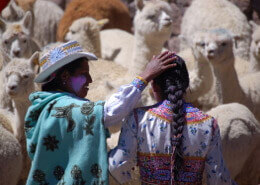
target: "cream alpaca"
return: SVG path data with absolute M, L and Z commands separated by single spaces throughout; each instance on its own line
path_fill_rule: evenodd
M 10 126 L 10 122 L 12 121 L 7 118 L 6 118 L 8 113 L 3 110 L 0 110 L 0 162 L 0 184 L 3 185 L 17 185 L 21 171 L 22 171 L 22 153 L 20 144 L 16 138 L 13 135 L 6 127 L 6 126 Z
M 213 72 L 216 80 L 216 92 L 220 103 L 226 103 L 237 102 L 246 105 L 254 114 L 259 121 L 260 119 L 260 84 L 259 80 L 260 76 L 260 72 L 255 73 L 251 74 L 246 74 L 239 78 L 236 71 L 235 66 L 235 58 L 232 49 L 233 49 L 231 40 L 228 42 L 226 42 L 225 47 L 217 48 L 212 51 L 213 52 L 208 52 L 209 56 L 213 55 L 215 57 L 208 60 L 208 61 L 213 68 Z M 217 38 L 226 37 L 226 39 L 228 35 L 222 30 L 216 30 L 211 33 L 208 33 Z M 220 52 L 223 50 L 224 52 Z
M 14 106 L 14 121 L 11 122 L 14 135 L 20 143 L 22 148 L 23 160 L 23 171 L 20 177 L 22 182 L 25 183 L 30 167 L 30 161 L 27 154 L 26 148 L 26 144 L 24 126 L 24 118 L 28 107 L 29 107 L 30 103 L 28 98 L 30 93 L 37 90 L 37 86 L 33 82 L 35 75 L 35 66 L 38 61 L 39 53 L 37 52 L 32 55 L 30 59 L 18 58 L 14 58 L 4 67 L 3 72 L 4 76 L 4 80 L 3 87 L 4 85 L 4 90 L 11 99 L 12 103 Z
M 30 12 L 27 12 L 21 21 L 15 22 L 6 23 L 5 21 L 1 20 L 0 21 L 2 26 L 0 30 L 4 33 L 1 35 L 2 45 L 3 51 L 10 55 L 12 57 L 21 57 L 30 58 L 32 54 L 36 51 L 39 51 L 40 49 L 37 43 L 31 38 L 32 20 L 32 16 Z
M 33 2 L 28 2 L 31 3 L 27 8 L 25 4 L 23 9 L 16 4 L 15 0 L 11 0 L 9 4 L 3 11 L 2 15 L 4 19 L 9 20 L 16 21 L 20 19 L 25 15 L 26 11 L 30 11 L 32 13 L 33 17 L 32 31 L 31 33 L 33 37 L 41 47 L 45 46 L 49 43 L 57 41 L 56 40 L 56 35 L 58 24 L 64 12 L 63 11 L 59 6 L 54 3 L 50 1 L 42 0 L 37 0 L 33 5 Z
M 232 37 L 227 30 L 223 29 L 216 29 L 214 30 L 206 31 L 202 31 L 196 32 L 193 36 L 192 50 L 188 49 L 179 53 L 179 55 L 183 57 L 186 62 L 187 60 L 187 66 L 190 73 L 190 91 L 188 91 L 187 96 L 188 100 L 194 103 L 203 110 L 207 110 L 223 102 L 217 94 L 216 91 L 219 91 L 219 83 L 215 81 L 215 76 L 212 71 L 212 67 L 209 62 L 215 63 L 222 60 L 228 63 L 230 61 L 235 63 L 235 68 L 238 75 L 242 76 L 246 74 L 248 69 L 248 62 L 234 56 L 232 49 Z
M 75 40 L 79 42 L 81 46 L 87 50 L 89 52 L 94 53 L 99 59 L 101 56 L 100 31 L 103 26 L 107 23 L 108 23 L 108 19 L 103 19 L 98 21 L 90 17 L 84 17 L 74 21 L 70 27 L 68 32 L 65 37 L 66 42 L 67 41 L 71 40 Z
M 194 0 L 188 9 L 186 10 L 182 20 L 181 27 L 181 34 L 187 41 L 181 43 L 183 49 L 189 45 L 192 38 L 192 34 L 197 31 L 203 30 L 207 30 L 219 28 L 224 28 L 228 30 L 238 38 L 234 44 L 234 50 L 236 55 L 246 60 L 250 59 L 249 58 L 249 50 L 251 38 L 251 29 L 246 17 L 235 5 L 230 2 L 226 0 Z
M 247 184 L 256 184 L 259 177 L 259 173 L 260 169 L 259 167 L 260 161 L 259 157 L 256 157 L 257 152 L 256 150 L 260 143 L 260 125 L 253 114 L 248 108 L 241 104 L 235 103 L 220 105 L 214 108 L 206 113 L 213 116 L 217 119 L 220 130 L 222 141 L 222 148 L 224 159 L 230 172 L 231 176 L 238 184 L 242 184 L 241 176 L 246 176 L 250 173 L 250 177 L 246 179 Z M 260 151 L 260 149 L 258 149 L 258 154 Z
M 115 56 L 113 60 L 118 63 L 125 67 L 130 69 L 133 74 L 138 74 L 141 72 L 152 57 L 152 56 L 160 53 L 166 40 L 169 38 L 172 31 L 172 12 L 171 8 L 169 4 L 163 1 L 155 0 L 151 1 L 143 2 L 143 0 L 136 0 L 136 6 L 137 10 L 136 14 L 134 18 L 134 36 L 128 33 L 124 32 L 120 30 L 107 30 L 101 31 L 101 42 L 103 57 L 111 56 L 111 53 L 116 52 L 118 53 L 116 57 Z M 111 60 L 111 57 L 107 58 Z

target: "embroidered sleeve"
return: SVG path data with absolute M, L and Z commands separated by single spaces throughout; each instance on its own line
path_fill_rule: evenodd
M 148 83 L 148 82 L 141 77 L 139 76 L 138 76 L 132 81 L 132 85 L 134 86 L 141 91 L 143 91 L 146 86 Z
M 223 158 L 222 151 L 221 142 L 220 131 L 217 122 L 213 117 L 212 119 L 212 123 L 213 121 L 212 128 L 212 137 L 209 148 L 209 152 L 208 152 L 206 161 L 205 166 L 205 168 L 207 176 L 207 184 L 212 185 L 236 185 L 236 184 L 231 178 L 228 169 L 227 169 Z
M 113 177 L 121 184 L 131 180 L 132 179 L 131 174 L 132 169 L 135 165 L 136 167 L 137 147 L 136 124 L 135 122 L 133 113 L 132 112 L 123 124 L 121 132 L 119 139 L 118 146 L 109 152 L 109 170 Z
M 136 77 L 131 84 L 121 86 L 118 92 L 113 94 L 105 103 L 104 108 L 104 123 L 106 127 L 108 127 L 114 125 L 119 124 L 123 118 L 127 116 L 133 109 L 135 107 L 141 96 L 142 91 L 146 86 L 147 82 L 143 81 L 141 77 Z

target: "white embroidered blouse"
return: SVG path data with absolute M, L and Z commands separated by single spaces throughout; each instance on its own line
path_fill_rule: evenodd
M 138 165 L 142 184 L 185 184 L 193 185 L 202 184 L 203 171 L 206 170 L 207 178 L 207 184 L 212 185 L 225 185 L 236 184 L 231 179 L 228 171 L 225 166 L 221 150 L 221 141 L 219 128 L 214 118 L 203 113 L 199 109 L 195 108 L 190 104 L 185 104 L 186 116 L 187 123 L 184 127 L 183 132 L 182 147 L 183 163 L 182 168 L 178 170 L 177 181 L 172 180 L 171 170 L 171 150 L 172 152 L 170 127 L 172 119 L 172 110 L 169 101 L 166 100 L 153 106 L 135 109 L 127 118 L 124 123 L 122 128 L 118 146 L 109 153 L 109 169 L 111 173 L 121 184 L 131 180 L 131 172 L 132 168 Z

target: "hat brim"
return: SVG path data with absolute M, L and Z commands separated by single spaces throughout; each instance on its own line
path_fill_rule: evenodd
M 77 53 L 71 54 L 65 57 L 58 61 L 54 64 L 49 67 L 45 70 L 40 73 L 34 80 L 34 82 L 39 83 L 44 83 L 49 76 L 54 72 L 67 64 L 68 64 L 79 58 L 87 58 L 89 60 L 97 60 L 97 58 L 94 54 L 85 52 L 79 52 Z M 60 61 L 63 60 L 62 62 Z

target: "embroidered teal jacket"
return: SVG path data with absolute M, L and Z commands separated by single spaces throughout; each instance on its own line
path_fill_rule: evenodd
M 29 98 L 32 103 L 27 112 L 25 119 L 25 126 L 27 141 L 27 147 L 28 153 L 32 161 L 31 167 L 27 182 L 27 185 L 38 184 L 43 185 L 47 184 L 52 185 L 57 184 L 80 185 L 84 184 L 89 185 L 108 185 L 108 168 L 106 143 L 107 131 L 103 124 L 103 107 L 104 103 L 100 101 L 95 103 L 79 98 L 68 93 L 58 92 L 36 92 L 31 94 Z

